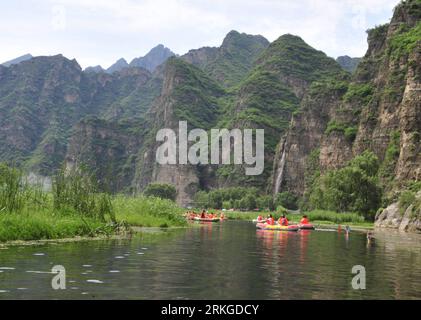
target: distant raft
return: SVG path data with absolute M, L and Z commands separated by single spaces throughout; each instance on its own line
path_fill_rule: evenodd
M 271 225 L 264 223 L 257 223 L 256 227 L 259 229 L 264 230 L 283 231 L 297 231 L 300 229 L 299 225 L 291 225 L 287 226 L 277 225 Z

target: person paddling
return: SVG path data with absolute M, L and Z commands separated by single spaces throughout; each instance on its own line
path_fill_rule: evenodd
M 269 213 L 269 215 L 266 222 L 268 223 L 266 224 L 273 225 L 274 225 L 274 220 L 271 213 L 270 215 Z
M 301 219 L 300 224 L 308 224 L 310 223 L 308 218 L 307 215 L 303 215 L 303 218 Z
M 285 214 L 283 214 L 281 218 L 278 221 L 279 225 L 286 226 L 288 226 L 288 219 L 287 219 Z

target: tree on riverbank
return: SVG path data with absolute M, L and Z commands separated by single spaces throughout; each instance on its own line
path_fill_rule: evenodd
M 331 210 L 339 212 L 358 212 L 363 214 L 367 218 L 372 218 L 377 209 L 380 207 L 382 191 L 379 186 L 377 173 L 379 169 L 379 162 L 377 157 L 371 151 L 365 151 L 364 153 L 350 161 L 348 165 L 343 168 L 326 172 L 325 174 L 316 179 L 312 187 L 309 200 L 311 209 L 318 209 Z

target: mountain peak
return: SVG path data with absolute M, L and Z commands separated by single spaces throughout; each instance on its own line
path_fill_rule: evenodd
M 120 71 L 123 69 L 128 67 L 129 66 L 127 62 L 124 58 L 120 58 L 112 65 L 107 69 L 106 68 L 106 72 L 111 74 L 111 73 Z
M 19 63 L 30 59 L 34 57 L 30 54 L 26 54 L 21 56 L 20 56 L 14 59 L 7 61 L 1 64 L 4 66 L 8 67 L 14 64 L 18 64 Z
M 89 73 L 90 72 L 95 73 L 104 72 L 104 69 L 99 65 L 95 66 L 90 66 L 84 69 L 84 71 Z
M 148 70 L 152 73 L 155 69 L 155 68 L 163 63 L 169 58 L 176 55 L 169 49 L 162 44 L 159 44 L 153 48 L 143 57 L 136 58 L 131 61 L 130 66 L 133 67 L 140 67 Z
M 269 41 L 267 39 L 260 35 L 252 35 L 244 33 L 241 33 L 235 30 L 231 30 L 225 37 L 221 46 L 221 47 L 236 46 L 250 45 L 251 42 L 258 43 L 263 46 L 267 46 L 269 45 Z

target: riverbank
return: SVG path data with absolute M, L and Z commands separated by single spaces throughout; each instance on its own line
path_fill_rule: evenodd
M 130 197 L 119 195 L 111 198 L 111 205 L 115 217 L 113 222 L 110 218 L 100 219 L 73 212 L 72 210 L 55 210 L 52 201 L 47 197 L 42 208 L 38 207 L 25 207 L 20 213 L 0 213 L 0 242 L 41 240 L 56 239 L 62 239 L 80 237 L 88 238 L 103 237 L 109 237 L 115 235 L 123 234 L 131 231 L 131 227 L 157 227 L 161 228 L 185 226 L 187 224 L 182 215 L 183 210 L 172 201 L 168 200 L 150 197 Z
M 340 213 L 322 210 L 314 210 L 316 211 L 301 213 L 291 212 L 287 213 L 287 217 L 291 223 L 298 223 L 302 217 L 303 214 L 307 215 L 311 223 L 319 226 L 332 227 L 336 227 L 339 225 L 347 225 L 366 229 L 370 229 L 374 228 L 374 223 L 369 221 L 365 221 L 365 218 L 355 213 Z M 231 211 L 224 211 L 225 216 L 229 219 L 236 220 L 253 220 L 259 215 L 265 217 L 269 214 L 273 214 L 275 219 L 279 219 L 281 215 L 280 213 L 266 212 L 253 212 Z

